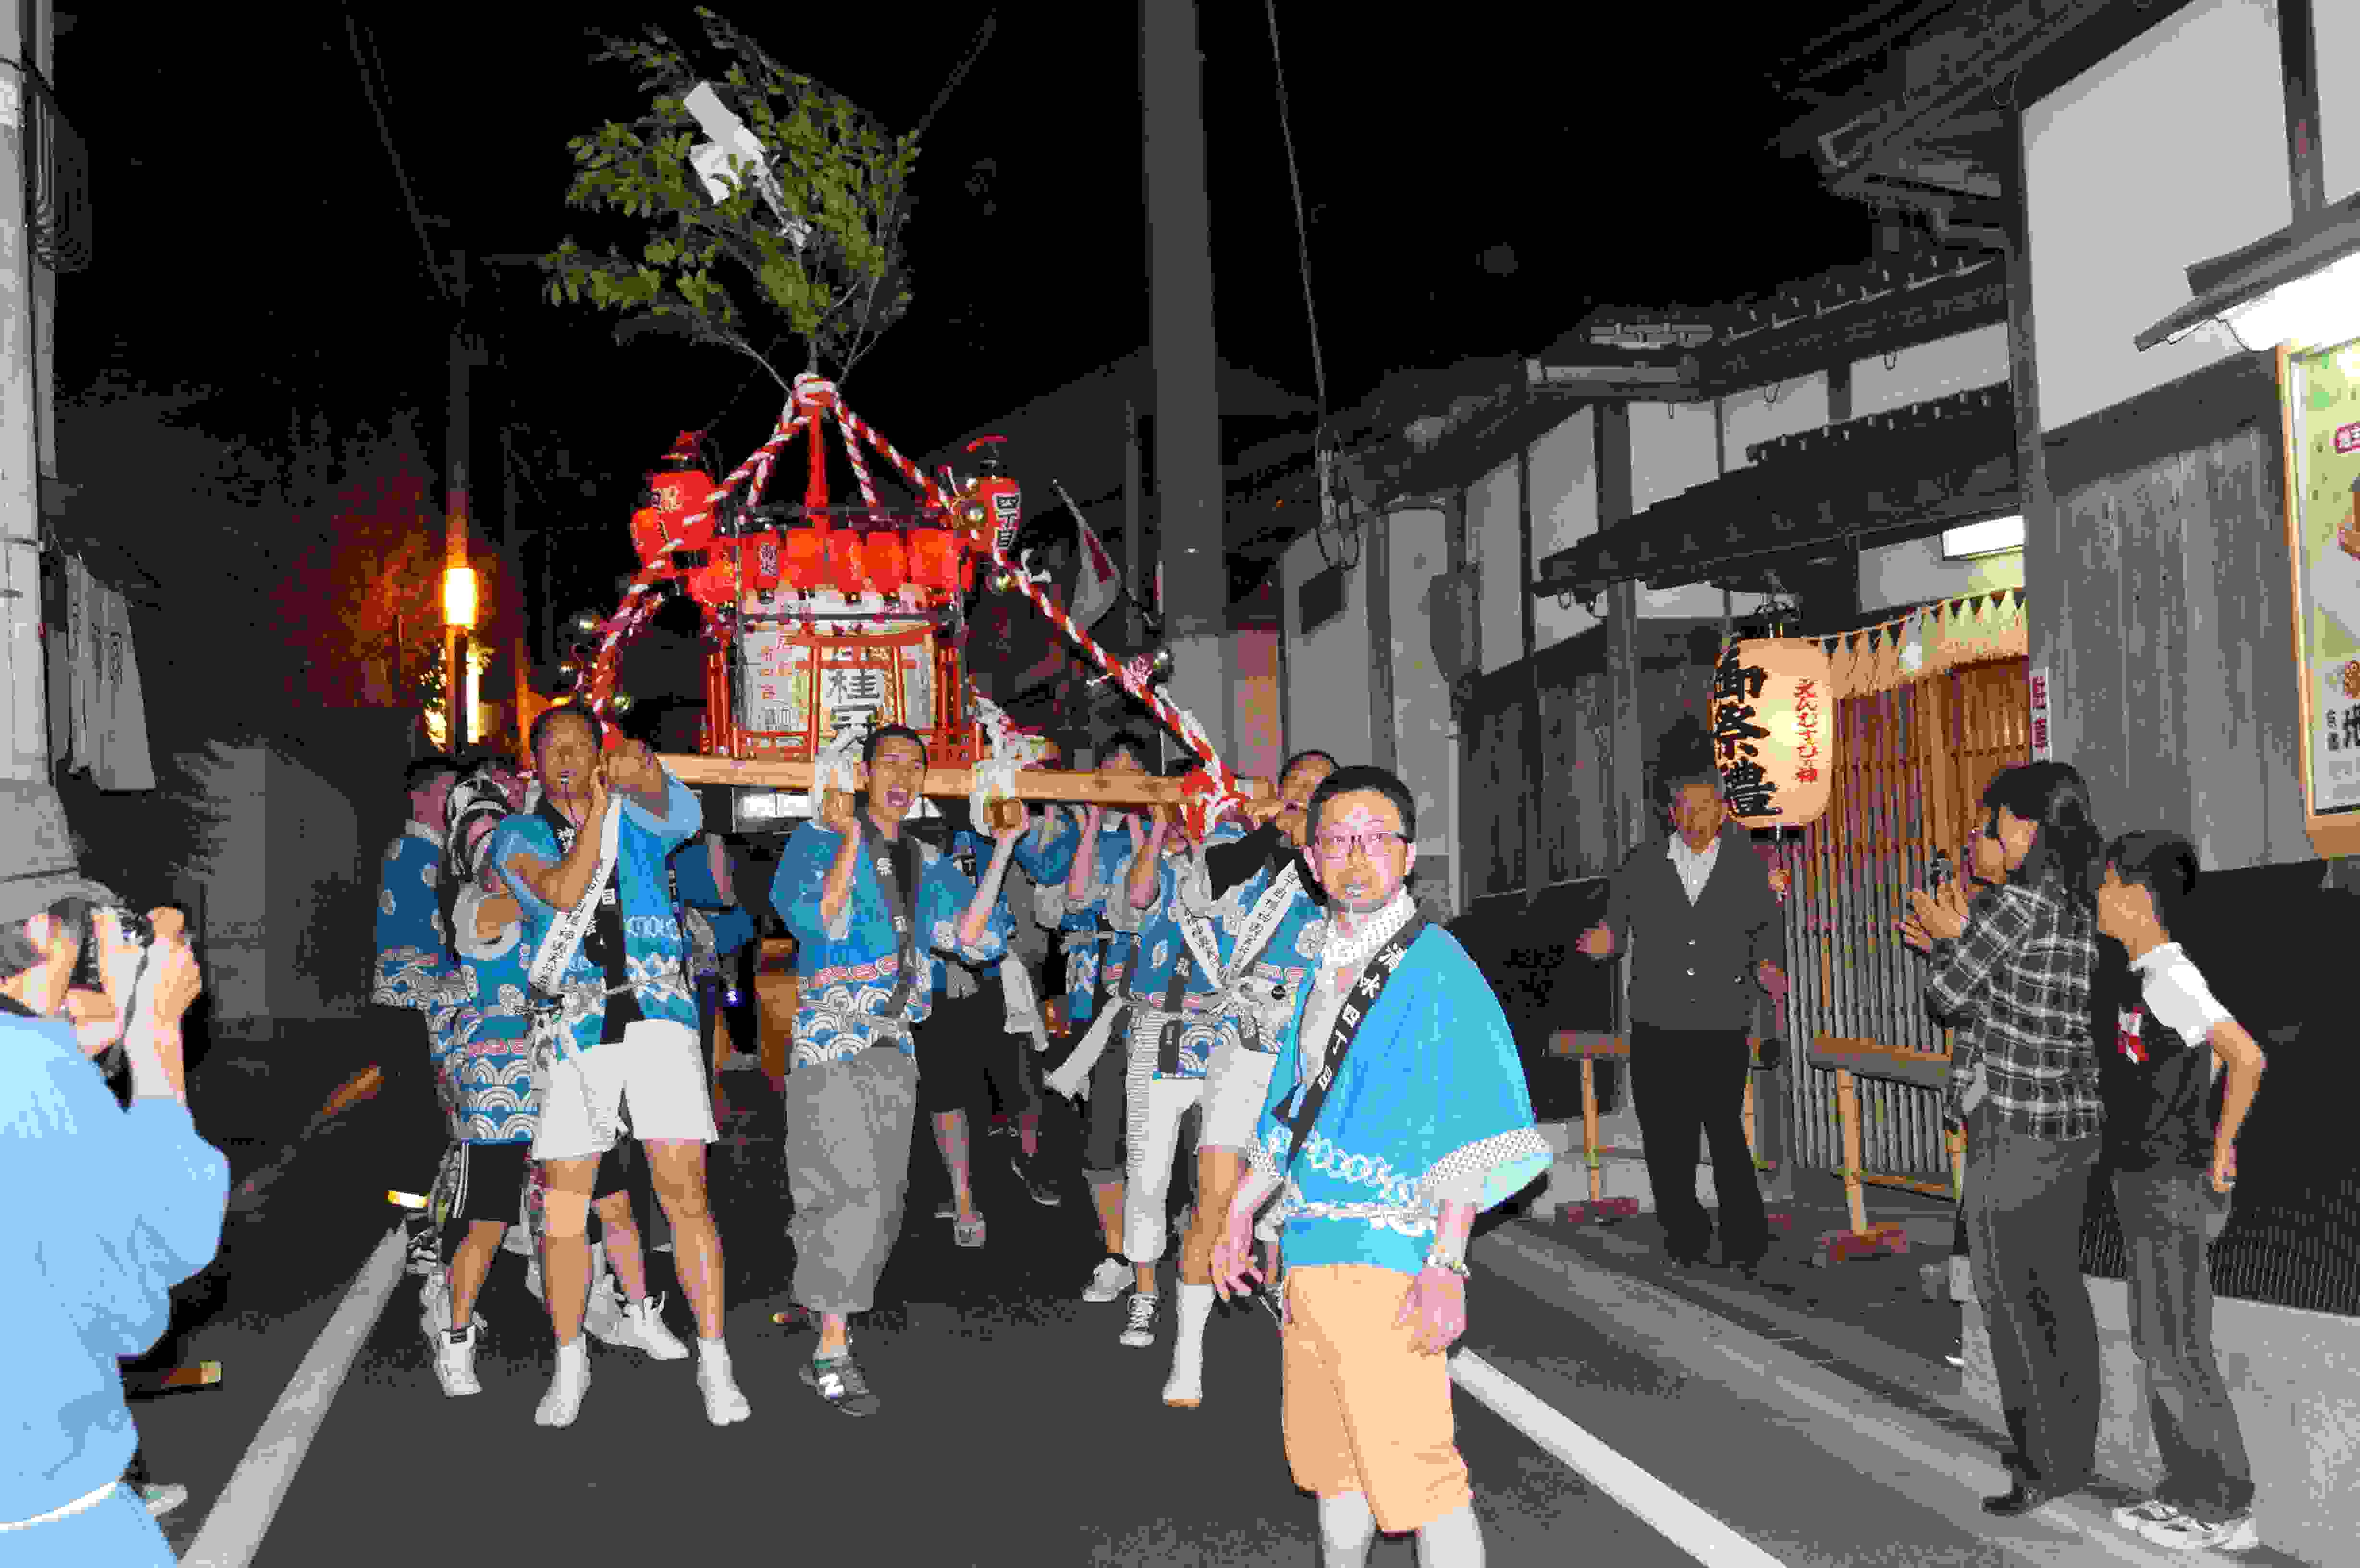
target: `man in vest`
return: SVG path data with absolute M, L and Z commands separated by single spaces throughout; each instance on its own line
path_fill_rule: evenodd
M 1615 876 L 1606 919 L 1579 938 L 1579 950 L 1592 958 L 1608 958 L 1627 937 L 1637 948 L 1631 982 L 1631 1085 L 1655 1209 L 1664 1227 L 1666 1253 L 1684 1266 L 1704 1262 L 1714 1226 L 1697 1196 L 1695 1170 L 1700 1128 L 1711 1152 L 1725 1265 L 1751 1272 L 1768 1250 L 1769 1232 L 1756 1172 L 1743 1127 L 1743 1103 L 1750 1060 L 1751 978 L 1784 1004 L 1784 921 L 1746 830 L 1730 822 L 1717 774 L 1700 773 L 1671 780 L 1670 836 L 1633 851 Z

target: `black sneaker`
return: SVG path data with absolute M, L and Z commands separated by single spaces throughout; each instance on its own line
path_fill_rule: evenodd
M 1011 1157 L 1011 1166 L 1029 1197 L 1039 1205 L 1054 1207 L 1061 1206 L 1062 1199 L 1055 1188 L 1038 1174 L 1034 1160 L 1024 1155 L 1020 1148 Z
M 881 1399 L 869 1389 L 858 1366 L 847 1351 L 847 1355 L 823 1361 L 805 1361 L 800 1368 L 801 1379 L 826 1402 L 845 1414 L 860 1418 L 872 1415 L 881 1408 Z

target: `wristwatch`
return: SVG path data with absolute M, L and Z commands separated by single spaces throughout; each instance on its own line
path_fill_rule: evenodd
M 1470 1270 L 1463 1259 L 1447 1256 L 1438 1245 L 1430 1249 L 1425 1259 L 1425 1267 L 1429 1269 L 1440 1269 L 1455 1273 L 1464 1280 L 1471 1278 Z

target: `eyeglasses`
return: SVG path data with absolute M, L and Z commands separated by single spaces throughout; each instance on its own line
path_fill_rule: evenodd
M 1323 859 L 1337 860 L 1347 858 L 1356 847 L 1372 858 L 1390 841 L 1409 842 L 1404 834 L 1392 832 L 1373 832 L 1357 834 L 1324 831 L 1314 838 L 1314 849 Z

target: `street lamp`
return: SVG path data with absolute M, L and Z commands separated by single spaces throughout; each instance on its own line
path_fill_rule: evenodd
M 475 624 L 477 609 L 476 572 L 465 564 L 451 564 L 444 572 L 442 601 L 446 628 L 445 704 L 446 735 L 453 753 L 471 744 L 474 713 L 477 695 L 470 635 Z

